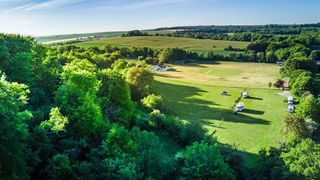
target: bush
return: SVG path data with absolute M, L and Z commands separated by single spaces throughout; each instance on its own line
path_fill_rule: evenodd
M 319 179 L 320 175 L 320 160 L 319 162 L 320 156 L 320 145 L 316 143 L 310 139 L 306 139 L 301 142 L 302 143 L 297 144 L 294 148 L 292 148 L 287 152 L 282 153 L 281 156 L 283 159 L 286 165 L 289 167 L 291 172 L 302 176 L 305 176 L 306 179 Z
M 313 94 L 315 94 L 317 90 L 317 85 L 313 77 L 311 76 L 300 75 L 295 81 L 293 85 L 292 84 L 292 89 L 291 89 L 293 94 L 297 96 L 300 96 L 309 91 L 310 92 Z
M 150 118 L 150 122 L 151 126 L 155 127 L 155 128 L 160 130 L 164 128 L 165 124 L 164 125 L 165 116 L 164 114 L 160 114 L 162 113 L 158 110 L 152 110 L 154 111 L 150 113 L 149 118 Z
M 114 122 L 118 122 L 127 127 L 132 124 L 132 120 L 134 109 L 134 105 L 131 99 L 130 93 L 130 89 L 128 84 L 122 75 L 116 71 L 113 71 L 109 69 L 107 70 L 103 70 L 99 71 L 98 75 L 101 85 L 97 94 L 100 101 L 100 105 L 104 112 L 105 117 L 109 119 Z
M 203 128 L 203 126 L 198 122 L 194 122 L 192 123 L 188 123 L 181 128 L 179 134 L 179 143 L 184 146 L 190 145 L 195 142 L 198 141 L 200 141 L 199 142 L 204 140 L 206 136 L 207 130 Z
M 129 68 L 126 74 L 126 80 L 129 84 L 132 94 L 132 99 L 135 100 L 140 100 L 144 97 L 154 92 L 155 87 L 154 86 L 154 78 L 152 72 L 142 67 L 133 67 Z
M 177 159 L 181 163 L 181 167 L 179 168 L 181 176 L 181 179 L 235 179 L 233 172 L 227 164 L 225 163 L 223 158 L 220 153 L 218 146 L 215 144 L 211 145 L 204 143 L 200 143 L 196 142 L 190 146 L 183 152 L 176 155 Z
M 304 119 L 298 115 L 294 114 L 290 114 L 285 118 L 284 122 L 285 126 L 284 127 L 284 133 L 288 135 L 292 133 L 294 133 L 297 137 L 302 139 L 305 138 L 310 137 L 311 133 L 310 128 L 309 130 L 308 125 Z
M 161 108 L 163 104 L 163 100 L 161 96 L 158 96 L 154 94 L 150 94 L 152 95 L 149 95 L 143 98 L 141 101 L 144 106 L 145 107 L 149 109 L 161 109 Z
M 279 88 L 283 88 L 285 83 L 283 80 L 279 79 L 272 85 L 275 87 L 279 89 Z
M 319 118 L 320 112 L 320 99 L 316 98 L 312 95 L 309 95 L 301 100 L 300 104 L 297 109 L 297 113 L 301 116 L 306 118 L 310 118 L 315 121 L 319 123 L 320 123 L 320 116 Z

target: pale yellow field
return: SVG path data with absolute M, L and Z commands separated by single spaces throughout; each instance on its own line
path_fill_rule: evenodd
M 278 65 L 272 64 L 243 63 L 225 62 L 218 62 L 215 64 L 199 64 L 177 65 L 171 65 L 172 71 L 158 73 L 159 78 L 163 77 L 168 78 L 176 79 L 176 80 L 201 84 L 222 86 L 235 87 L 244 87 L 265 88 L 269 88 L 268 85 L 269 82 L 274 82 L 278 77 L 278 73 L 279 69 Z

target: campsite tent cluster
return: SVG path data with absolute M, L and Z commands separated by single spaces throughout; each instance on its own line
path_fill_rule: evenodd
M 248 92 L 245 91 L 241 93 L 241 97 L 236 100 L 236 104 L 237 103 L 234 108 L 235 113 L 237 113 L 243 111 L 245 106 L 244 107 L 244 103 L 240 101 L 241 98 L 242 97 L 243 98 L 248 98 L 250 97 Z M 226 91 L 222 91 L 220 94 L 220 95 L 227 96 L 228 94 L 228 92 Z
M 168 71 L 169 69 L 167 66 L 163 65 L 154 65 L 156 66 L 152 66 L 152 70 L 155 71 Z

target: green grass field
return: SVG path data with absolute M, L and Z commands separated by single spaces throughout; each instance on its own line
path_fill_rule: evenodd
M 205 40 L 186 38 L 173 37 L 159 36 L 141 36 L 139 37 L 117 37 L 105 39 L 96 40 L 77 43 L 78 46 L 87 48 L 92 46 L 103 47 L 107 45 L 113 45 L 126 47 L 130 47 L 134 46 L 139 47 L 162 48 L 179 48 L 194 52 L 203 53 L 213 52 L 221 54 L 227 54 L 232 52 L 224 51 L 224 47 L 231 46 L 235 48 L 247 48 L 248 42 L 231 41 L 213 40 Z
M 97 36 L 102 39 L 104 39 L 114 37 L 119 37 L 123 34 L 127 32 L 125 31 L 116 31 L 114 32 L 104 32 L 88 33 L 70 34 L 54 35 L 48 36 L 44 36 L 36 37 L 35 39 L 40 43 L 50 44 L 55 43 L 73 41 L 77 39 L 77 38 L 84 37 L 93 36 Z M 158 33 L 161 34 L 168 33 L 171 31 L 165 30 L 158 30 L 160 31 L 152 30 L 143 30 L 143 32 L 146 32 L 150 34 L 154 34 Z
M 262 148 L 267 148 L 271 146 L 276 146 L 281 137 L 282 122 L 287 110 L 286 104 L 282 102 L 284 98 L 278 95 L 279 90 L 269 88 L 267 83 L 276 80 L 279 68 L 277 65 L 265 64 L 242 63 L 226 62 L 209 65 L 200 64 L 180 65 L 171 66 L 174 71 L 162 72 L 157 73 L 156 78 L 160 93 L 165 99 L 165 107 L 171 112 L 183 119 L 190 121 L 200 121 L 208 129 L 210 133 L 216 131 L 215 135 L 220 142 L 235 145 L 240 149 L 249 153 L 256 153 Z M 251 98 L 243 100 L 245 106 L 245 110 L 236 116 L 231 108 L 235 100 L 245 88 L 250 93 Z M 226 96 L 219 95 L 222 90 L 228 91 L 230 95 Z
M 119 31 L 117 32 L 104 32 L 90 33 L 72 34 L 57 35 L 47 36 L 36 37 L 35 39 L 39 42 L 42 43 L 50 44 L 51 43 L 57 43 L 63 41 L 69 41 L 75 40 L 80 37 L 97 36 L 101 37 L 102 38 L 108 38 L 112 37 L 121 36 L 121 35 L 126 32 Z

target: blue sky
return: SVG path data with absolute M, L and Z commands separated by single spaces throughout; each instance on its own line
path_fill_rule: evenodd
M 0 0 L 0 32 L 9 33 L 18 33 L 36 36 L 43 35 L 90 32 L 116 31 L 138 29 L 145 29 L 161 27 L 185 25 L 211 25 L 242 24 L 290 24 L 313 23 L 320 22 L 320 0 Z

